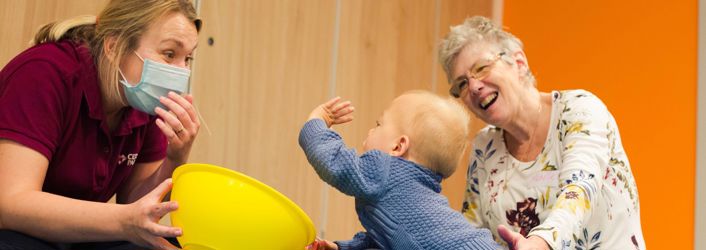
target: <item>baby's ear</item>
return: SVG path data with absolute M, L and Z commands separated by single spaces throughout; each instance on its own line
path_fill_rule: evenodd
M 409 149 L 410 143 L 409 137 L 405 135 L 402 135 L 396 139 L 394 149 L 389 153 L 393 156 L 399 157 L 406 158 Z

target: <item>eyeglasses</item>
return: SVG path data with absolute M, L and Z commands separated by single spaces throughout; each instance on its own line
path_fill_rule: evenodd
M 461 92 L 468 86 L 468 78 L 478 80 L 482 80 L 488 76 L 496 62 L 502 58 L 506 53 L 501 51 L 495 58 L 491 60 L 487 63 L 477 66 L 467 71 L 467 77 L 455 80 L 450 89 L 449 88 L 449 92 L 453 97 L 458 98 L 461 96 Z

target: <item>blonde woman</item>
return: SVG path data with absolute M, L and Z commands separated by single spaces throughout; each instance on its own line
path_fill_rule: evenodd
M 442 43 L 439 52 L 440 60 L 451 85 L 449 93 L 459 99 L 480 119 L 490 125 L 476 135 L 468 176 L 463 213 L 472 224 L 492 229 L 497 239 L 504 239 L 512 249 L 646 249 L 641 229 L 638 193 L 627 156 L 623 148 L 615 119 L 598 97 L 585 90 L 572 90 L 540 92 L 537 88 L 519 39 L 497 27 L 485 17 L 473 17 L 454 27 Z
M 80 17 L 47 25 L 40 30 L 34 39 L 35 45 L 15 57 L 0 72 L 0 249 L 109 249 L 113 247 L 128 248 L 132 244 L 155 249 L 175 249 L 164 237 L 175 237 L 182 234 L 181 229 L 157 224 L 159 218 L 178 207 L 175 202 L 161 202 L 171 186 L 169 178 L 176 167 L 186 162 L 194 139 L 200 127 L 190 95 L 180 96 L 187 92 L 190 60 L 197 43 L 197 34 L 201 23 L 190 0 L 112 0 L 97 17 Z M 104 242 L 129 240 L 127 244 L 114 243 L 71 245 L 78 242 Z M 113 195 L 117 195 L 117 204 L 106 203 Z

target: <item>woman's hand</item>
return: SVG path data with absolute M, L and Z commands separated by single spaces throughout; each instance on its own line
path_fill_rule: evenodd
M 163 202 L 162 201 L 167 192 L 171 189 L 172 185 L 171 179 L 167 179 L 158 186 L 152 191 L 137 201 L 126 206 L 127 215 L 120 221 L 123 221 L 123 230 L 126 234 L 129 241 L 142 246 L 154 249 L 179 249 L 168 242 L 164 237 L 176 237 L 182 235 L 182 230 L 179 228 L 162 225 L 158 223 L 161 218 L 168 213 L 176 210 L 179 207 L 175 201 Z
M 548 244 L 541 237 L 535 236 L 531 236 L 527 238 L 520 234 L 512 231 L 503 225 L 499 225 L 497 230 L 502 239 L 506 241 L 511 250 L 550 250 Z
M 309 116 L 309 120 L 314 119 L 320 119 L 324 120 L 326 124 L 329 128 L 333 125 L 349 122 L 353 120 L 352 112 L 354 111 L 354 107 L 352 106 L 350 101 L 339 103 L 341 99 L 340 97 L 336 97 L 331 99 L 325 103 L 320 105 L 313 110 Z
M 155 108 L 156 114 L 160 117 L 156 121 L 157 124 L 168 139 L 169 144 L 167 150 L 167 157 L 178 165 L 186 162 L 192 145 L 199 130 L 200 124 L 196 111 L 193 105 L 193 98 L 190 94 L 183 97 L 173 92 L 169 92 L 168 97 L 160 97 L 160 102 L 168 108 L 169 112 L 159 107 Z
M 321 240 L 317 239 L 311 244 L 309 245 L 304 249 L 309 250 L 338 250 L 338 245 L 332 242 L 325 240 Z

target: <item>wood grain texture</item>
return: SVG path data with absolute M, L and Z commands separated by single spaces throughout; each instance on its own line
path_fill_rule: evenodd
M 336 94 L 352 101 L 356 108 L 355 122 L 338 128 L 348 145 L 360 149 L 369 129 L 374 126 L 376 119 L 395 97 L 411 89 L 424 89 L 448 96 L 445 77 L 434 59 L 437 55 L 435 48 L 443 35 L 438 31 L 447 30 L 448 25 L 460 23 L 465 17 L 480 14 L 487 14 L 491 12 L 491 1 L 463 1 L 459 0 L 419 1 L 359 1 L 342 1 L 341 29 L 337 79 L 335 89 Z M 355 214 L 353 199 L 331 188 L 329 201 L 328 222 L 326 237 L 333 239 L 349 239 L 356 231 L 351 228 L 362 229 Z M 456 174 L 451 178 L 445 181 L 443 194 L 449 197 L 453 208 L 460 209 L 462 196 L 465 185 L 465 175 L 467 160 L 464 160 Z M 483 125 L 479 123 L 473 122 L 475 130 Z
M 349 145 L 360 150 L 368 131 L 393 98 L 410 89 L 426 89 L 446 96 L 448 87 L 443 72 L 436 61 L 435 47 L 451 25 L 459 24 L 466 17 L 478 14 L 490 15 L 492 0 L 457 0 L 203 0 L 200 5 L 200 16 L 204 22 L 195 56 L 191 88 L 196 104 L 211 133 L 203 125 L 189 161 L 220 165 L 249 175 L 277 189 L 298 204 L 311 218 L 326 239 L 337 240 L 349 239 L 362 228 L 355 213 L 353 200 L 322 182 L 309 165 L 297 142 L 299 131 L 312 109 L 329 98 L 331 93 L 352 101 L 356 108 L 354 122 L 336 127 Z M 64 0 L 60 1 L 28 0 L 0 0 L 0 33 L 5 38 L 0 49 L 0 64 L 4 65 L 14 56 L 28 47 L 28 42 L 40 26 L 49 22 L 83 14 L 98 14 L 107 1 Z M 453 208 L 459 209 L 465 183 L 466 161 L 453 176 L 444 182 L 444 190 Z M 340 3 L 340 26 L 336 26 L 336 3 Z M 474 131 L 483 125 L 474 121 Z M 334 35 L 338 27 L 338 45 Z M 333 83 L 332 68 L 336 73 Z
M 324 0 L 288 1 L 268 0 L 264 1 L 202 1 L 200 12 L 205 24 L 200 36 L 192 80 L 192 90 L 197 106 L 210 129 L 211 135 L 203 128 L 194 146 L 190 161 L 214 164 L 230 168 L 255 178 L 276 189 L 294 201 L 318 224 L 322 207 L 320 199 L 322 183 L 308 164 L 298 144 L 298 134 L 310 111 L 327 97 L 331 54 L 335 2 Z M 213 39 L 213 45 L 208 45 L 208 39 Z
M 437 44 L 447 35 L 451 26 L 459 25 L 468 17 L 479 15 L 485 16 L 490 18 L 492 11 L 492 0 L 440 0 L 440 8 L 438 41 Z M 466 176 L 468 169 L 468 160 L 472 145 L 470 144 L 478 131 L 487 125 L 484 122 L 476 118 L 471 113 L 471 118 L 469 138 L 469 144 L 463 157 L 455 173 L 442 183 L 442 192 L 449 200 L 451 207 L 457 210 L 461 210 L 466 184 Z M 443 96 L 449 96 L 448 90 L 449 86 L 446 76 L 440 64 L 438 62 L 434 65 L 436 72 L 436 89 L 436 93 Z
M 391 0 L 387 1 L 367 0 L 342 1 L 341 11 L 339 57 L 337 68 L 336 94 L 352 101 L 356 109 L 354 122 L 336 128 L 341 133 L 347 144 L 361 152 L 362 144 L 369 130 L 393 98 L 407 90 L 414 89 L 430 89 L 432 52 L 434 44 L 434 20 L 435 14 L 434 1 L 425 1 Z M 362 230 L 355 211 L 353 198 L 344 195 L 333 188 L 330 192 L 327 231 L 325 237 L 332 239 L 350 239 L 356 231 Z
M 93 0 L 89 1 L 81 0 L 64 0 L 60 1 L 32 0 L 0 0 L 0 33 L 3 39 L 0 48 L 0 65 L 3 67 L 13 58 L 18 54 L 29 47 L 31 40 L 40 27 L 48 23 L 69 18 L 80 15 L 98 15 L 107 2 L 107 0 Z

